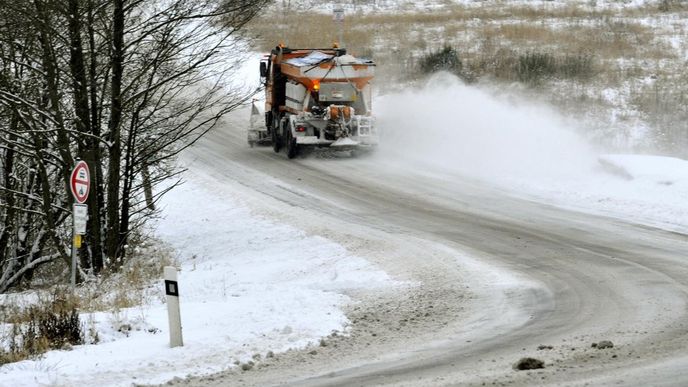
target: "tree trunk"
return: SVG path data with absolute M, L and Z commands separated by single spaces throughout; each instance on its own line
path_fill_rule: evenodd
M 81 15 L 79 8 L 79 0 L 68 0 L 68 25 L 70 45 L 70 66 L 74 98 L 75 120 L 76 129 L 79 133 L 92 134 L 89 104 L 88 83 L 81 35 L 82 27 Z M 87 241 L 92 250 L 99 250 L 99 222 L 97 206 L 95 195 L 89 195 L 88 205 L 89 209 L 89 222 L 97 227 L 90 226 Z M 91 171 L 95 171 L 96 159 L 94 147 L 99 144 L 90 136 L 82 136 L 79 140 L 79 150 L 83 159 L 88 165 Z M 100 269 L 94 265 L 88 249 L 80 249 L 81 267 L 85 270 L 91 269 L 97 273 Z
M 3 221 L 4 225 L 0 234 L 0 266 L 4 266 L 6 261 L 9 257 L 5 256 L 11 247 L 9 245 L 10 238 L 15 231 L 16 225 L 15 195 L 3 190 L 0 193 L 0 197 L 4 200 L 7 205 L 7 209 Z M 14 178 L 13 178 L 15 154 L 14 147 L 14 141 L 16 141 L 16 135 L 10 135 L 3 161 L 3 185 L 9 190 L 14 190 Z M 16 133 L 16 129 L 18 125 L 18 121 L 14 113 L 11 122 L 12 132 Z
M 91 172 L 91 191 L 88 202 L 89 221 L 87 225 L 87 244 L 91 250 L 93 269 L 97 275 L 103 268 L 103 247 L 101 210 L 104 206 L 102 167 L 102 155 L 99 141 L 89 137 L 87 144 L 89 151 L 88 160 Z M 99 112 L 98 108 L 97 55 L 95 41 L 94 21 L 93 12 L 93 0 L 88 0 L 88 6 L 87 19 L 90 60 L 89 73 L 90 95 L 90 107 L 91 119 L 90 126 L 91 132 L 96 138 L 101 136 Z
M 61 93 L 59 83 L 57 59 L 54 54 L 54 50 L 50 41 L 51 27 L 51 22 L 45 9 L 44 3 L 40 0 L 35 0 L 34 3 L 39 21 L 39 38 L 41 46 L 41 55 L 42 65 L 44 69 L 48 96 L 49 96 L 51 107 L 57 126 L 57 139 L 58 151 L 65 166 L 62 172 L 64 179 L 66 193 L 70 195 L 70 190 L 68 181 L 70 172 L 69 169 L 74 163 L 70 150 L 70 144 L 65 127 L 63 115 L 60 106 Z
M 133 166 L 134 151 L 136 140 L 136 128 L 139 114 L 138 110 L 132 119 L 127 139 L 127 144 L 125 150 L 125 166 L 124 173 L 122 173 L 123 185 L 121 203 L 121 211 L 119 232 L 121 245 L 118 258 L 123 259 L 126 252 L 125 246 L 126 246 L 128 237 L 130 220 L 131 192 L 134 178 Z
M 113 25 L 113 51 L 111 60 L 112 64 L 111 107 L 110 121 L 108 126 L 110 147 L 108 175 L 107 200 L 107 254 L 115 265 L 122 264 L 117 259 L 120 244 L 119 231 L 119 206 L 121 147 L 122 89 L 123 62 L 124 58 L 124 0 L 114 0 Z
M 151 211 L 155 211 L 155 204 L 153 198 L 152 186 L 151 182 L 148 162 L 145 159 L 142 163 L 142 181 L 144 192 L 145 199 L 146 203 L 146 207 Z

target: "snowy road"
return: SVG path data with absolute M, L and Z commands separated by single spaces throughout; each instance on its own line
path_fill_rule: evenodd
M 291 161 L 267 148 L 247 148 L 241 115 L 235 122 L 208 135 L 185 155 L 191 171 L 207 174 L 217 181 L 240 185 L 248 194 L 254 193 L 264 212 L 350 247 L 398 279 L 422 282 L 418 292 L 376 299 L 369 294 L 360 296 L 366 306 L 350 311 L 355 333 L 350 339 L 333 338 L 333 343 L 315 351 L 282 355 L 248 372 L 237 371 L 183 382 L 192 385 L 422 385 L 514 383 L 518 385 L 557 384 L 688 385 L 688 259 L 688 238 L 684 235 L 598 216 L 570 211 L 510 196 L 503 191 L 439 170 L 428 171 L 374 156 L 354 159 L 317 153 Z M 512 364 L 525 355 L 545 360 L 545 370 L 514 372 Z M 383 247 L 360 246 L 369 239 L 382 240 L 397 249 L 388 255 Z M 590 345 L 603 340 L 612 340 L 614 349 L 595 349 Z M 479 262 L 460 261 L 460 254 L 468 254 Z M 422 306 L 435 305 L 429 313 Z M 391 302 L 399 308 L 385 309 Z

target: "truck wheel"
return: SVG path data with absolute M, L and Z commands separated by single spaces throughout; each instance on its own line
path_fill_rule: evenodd
M 273 148 L 274 152 L 278 153 L 279 152 L 281 148 L 281 144 L 279 140 L 279 138 L 276 133 L 276 130 L 273 126 L 272 134 L 272 138 Z
M 296 142 L 296 139 L 291 135 L 291 131 L 287 131 L 287 156 L 289 159 L 293 159 L 297 155 L 298 151 L 298 146 Z

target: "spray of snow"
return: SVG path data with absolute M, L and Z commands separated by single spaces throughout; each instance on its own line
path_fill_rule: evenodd
M 376 111 L 379 126 L 384 134 L 382 156 L 451 169 L 473 177 L 491 180 L 505 178 L 546 179 L 557 176 L 585 173 L 597 162 L 594 150 L 573 131 L 562 117 L 550 108 L 520 101 L 508 96 L 497 96 L 492 93 L 465 85 L 456 77 L 447 73 L 439 73 L 430 78 L 425 87 L 379 98 L 377 102 Z
M 675 158 L 644 155 L 610 155 L 587 142 L 576 132 L 576 128 L 554 109 L 533 102 L 512 92 L 497 93 L 465 85 L 457 78 L 447 73 L 431 77 L 425 87 L 379 97 L 376 101 L 377 126 L 384 132 L 378 159 L 406 171 L 428 173 L 450 179 L 456 174 L 476 178 L 504 189 L 517 196 L 522 196 L 568 208 L 617 217 L 681 232 L 688 232 L 688 211 L 684 208 L 688 195 L 688 161 Z

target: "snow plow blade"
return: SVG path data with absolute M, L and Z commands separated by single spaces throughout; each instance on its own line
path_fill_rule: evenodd
M 252 104 L 249 124 L 249 128 L 247 132 L 247 140 L 250 147 L 252 147 L 256 144 L 265 144 L 270 143 L 270 138 L 268 134 L 267 130 L 264 124 L 264 116 L 257 105 L 255 99 Z
M 330 146 L 330 148 L 334 149 L 338 149 L 345 150 L 357 148 L 359 147 L 360 143 L 349 138 L 341 138 L 333 142 Z

